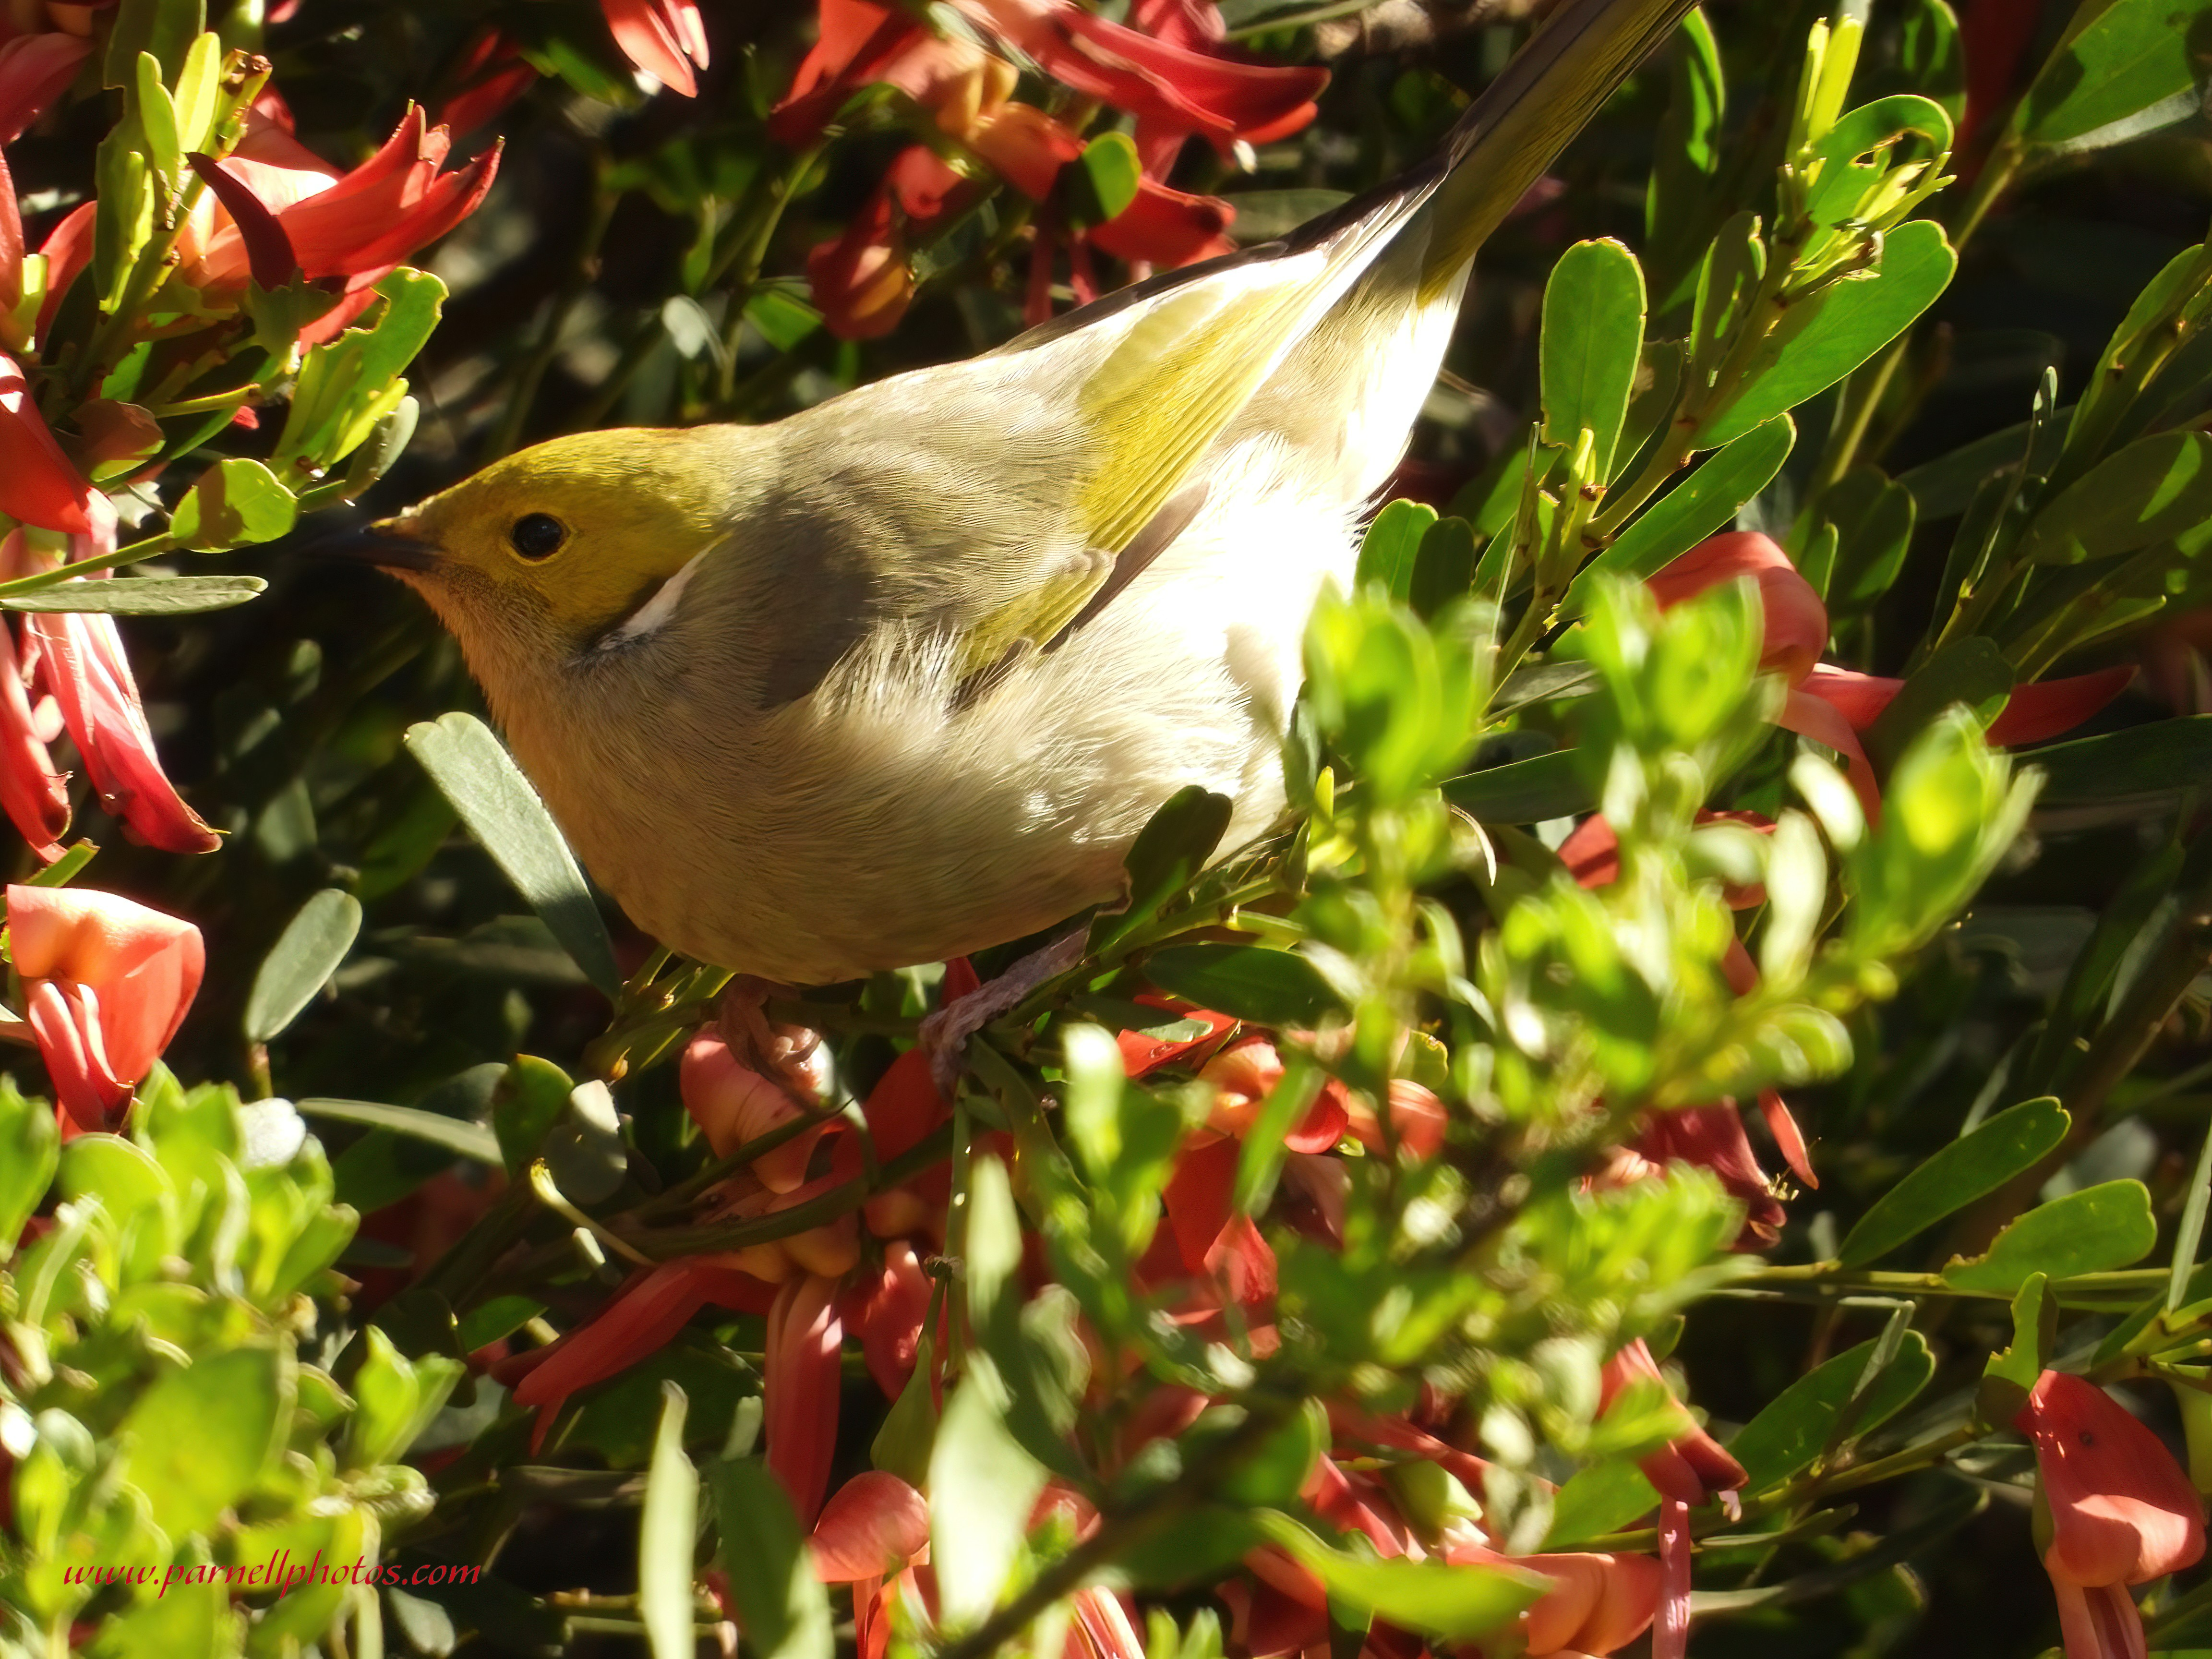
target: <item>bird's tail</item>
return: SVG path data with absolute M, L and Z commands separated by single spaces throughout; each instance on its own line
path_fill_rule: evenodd
M 1429 208 L 1437 228 L 1430 241 L 1425 285 L 1442 286 L 1454 279 L 1483 242 L 1601 106 L 1671 33 L 1697 0 L 1563 0 L 1453 126 L 1437 158 L 1446 175 Z

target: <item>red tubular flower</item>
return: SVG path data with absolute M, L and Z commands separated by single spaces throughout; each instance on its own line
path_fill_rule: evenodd
M 213 850 L 221 840 L 183 801 L 162 771 L 114 617 L 94 613 L 27 613 L 21 620 L 25 665 L 55 703 L 105 810 L 120 819 L 133 838 L 169 852 L 198 853 Z M 72 559 L 101 556 L 115 547 L 116 515 L 106 495 L 90 494 L 91 533 L 72 538 Z M 0 574 L 16 576 L 55 568 L 55 561 L 32 554 L 25 533 L 17 531 L 0 544 Z M 84 580 L 105 579 L 106 572 L 96 572 Z
M 1647 580 L 1664 610 L 1721 581 L 1747 574 L 1758 582 L 1765 629 L 1761 669 L 1782 673 L 1791 687 L 1778 723 L 1833 750 L 1848 762 L 1848 777 L 1870 822 L 1879 821 L 1881 801 L 1872 768 L 1856 733 L 1871 725 L 1905 684 L 1899 679 L 1863 674 L 1819 663 L 1829 635 L 1826 607 L 1778 544 L 1757 532 L 1728 532 L 1709 538 Z M 1996 746 L 2035 742 L 2053 737 L 2090 717 L 2117 696 L 2133 676 L 2132 667 L 2117 667 L 2073 678 L 2016 688 L 2005 710 L 1987 731 L 1988 740 Z
M 783 1485 L 803 1524 L 811 1525 L 822 1508 L 837 1429 L 842 1328 L 836 1310 L 835 1282 L 811 1273 L 794 1278 L 782 1287 L 769 1313 L 763 1383 L 766 1465 Z
M 1635 1142 L 1636 1152 L 1656 1166 L 1676 1161 L 1706 1169 L 1717 1177 L 1722 1187 L 1745 1205 L 1744 1234 L 1757 1246 L 1771 1245 L 1778 1237 L 1787 1214 L 1747 1139 L 1741 1116 L 1732 1100 L 1708 1106 L 1675 1109 L 1650 1113 Z
M 1662 1563 L 1650 1557 L 1635 1554 L 1569 1553 L 1508 1558 L 1486 1548 L 1462 1545 L 1446 1547 L 1443 1558 L 1453 1564 L 1534 1571 L 1551 1581 L 1551 1587 L 1519 1617 L 1518 1629 L 1525 1645 L 1522 1659 L 1593 1659 L 1614 1653 L 1650 1628 L 1662 1601 Z M 1459 1651 L 1471 1657 L 1483 1650 L 1468 1647 Z
M 1662 1496 L 1690 1504 L 1700 1504 L 1714 1495 L 1741 1490 L 1748 1479 L 1741 1466 L 1698 1424 L 1668 1389 L 1679 1420 L 1675 1437 L 1668 1446 L 1641 1460 L 1640 1468 Z M 1625 1345 L 1607 1361 L 1601 1371 L 1601 1404 L 1607 1407 L 1633 1382 L 1653 1382 L 1666 1389 L 1666 1382 L 1645 1343 L 1640 1337 Z
M 47 287 L 35 325 L 41 336 L 48 329 L 70 283 L 91 261 L 97 203 L 87 201 L 63 218 L 48 234 L 40 251 L 47 262 Z
M 1048 76 L 1075 90 L 1153 122 L 1155 130 L 1200 134 L 1224 153 L 1238 142 L 1267 143 L 1303 129 L 1317 113 L 1314 100 L 1329 79 L 1326 70 L 1259 64 L 1154 38 L 1138 28 L 1110 21 L 1060 0 L 955 0 L 957 9 L 1033 58 Z M 1186 2 L 1173 7 L 1153 5 L 1144 15 L 1155 21 L 1192 10 Z
M 709 62 L 709 47 L 696 0 L 601 0 L 602 10 L 618 46 L 632 64 L 687 98 L 697 94 L 693 67 L 706 68 Z
M 2204 1553 L 2202 1503 L 2183 1469 L 2154 1434 L 2100 1389 L 2078 1376 L 2043 1371 L 2014 1424 L 2034 1445 L 2050 1535 L 2043 1559 L 2057 1597 L 2067 1659 L 2142 1659 L 2146 1644 L 2139 1614 L 2126 1586 L 2148 1583 L 2194 1564 Z
M 933 1286 L 911 1243 L 896 1238 L 886 1244 L 880 1272 L 848 1288 L 839 1304 L 841 1323 L 858 1335 L 870 1373 L 887 1398 L 896 1399 L 915 1371 Z
M 808 1539 L 817 1579 L 824 1583 L 850 1583 L 892 1575 L 925 1551 L 928 1542 L 928 1506 L 921 1493 L 900 1478 L 876 1470 L 856 1475 L 828 1500 Z
M 72 82 L 81 64 L 93 49 L 92 40 L 58 31 L 23 34 L 0 45 L 0 144 L 13 143 Z
M 0 623 L 0 806 L 42 861 L 52 863 L 62 854 L 59 836 L 66 830 L 70 815 L 65 777 L 55 769 L 47 747 L 49 736 L 58 730 L 59 718 L 51 698 L 43 696 L 35 708 L 29 696 L 28 676 L 15 648 L 12 630 Z
M 915 286 L 902 235 L 894 218 L 891 186 L 881 185 L 841 237 L 817 245 L 805 258 L 811 295 L 831 331 L 842 339 L 878 338 L 896 328 L 914 298 Z
M 313 282 L 342 278 L 348 294 L 370 287 L 414 252 L 452 230 L 480 204 L 495 176 L 500 152 L 495 145 L 454 172 L 441 173 L 451 144 L 448 128 L 429 126 L 420 107 L 411 106 L 390 138 L 369 161 L 343 174 L 298 143 L 280 124 L 257 111 L 236 152 L 212 166 L 236 188 L 246 190 L 281 229 L 301 273 Z M 240 289 L 252 273 L 248 238 L 238 218 L 218 200 L 205 198 L 178 243 L 186 279 L 205 289 Z
M 740 1064 L 720 1034 L 709 1031 L 697 1036 L 684 1050 L 679 1071 L 679 1089 L 686 1110 L 702 1131 L 716 1157 L 726 1157 L 747 1142 L 805 1115 L 801 1104 L 776 1083 Z M 808 1164 L 823 1130 L 817 1125 L 754 1160 L 749 1172 L 772 1193 L 788 1194 L 805 1183 Z M 815 1042 L 803 1060 L 794 1053 L 791 1062 L 812 1081 L 817 1099 L 827 1081 L 828 1052 Z
M 711 1255 L 666 1261 L 635 1273 L 597 1314 L 551 1344 L 493 1367 L 495 1378 L 512 1387 L 515 1403 L 538 1412 L 529 1448 L 534 1455 L 568 1395 L 623 1371 L 667 1344 L 708 1303 L 744 1312 L 768 1314 L 774 1304 L 776 1290 Z
M 27 989 L 27 1018 L 54 1085 L 64 1133 L 106 1128 L 178 1030 L 201 982 L 205 962 L 201 934 L 191 924 L 119 896 L 89 890 L 10 885 L 6 892 L 10 957 Z
M 1145 177 L 1139 181 L 1136 196 L 1120 215 L 1087 232 L 1088 241 L 1121 259 L 1176 266 L 1232 250 L 1225 233 L 1235 211 L 1224 200 L 1176 191 Z
M 31 398 L 27 383 L 15 359 L 0 351 L 0 513 L 20 522 L 78 536 L 93 530 L 90 505 L 91 488 L 63 453 Z
M 473 40 L 453 76 L 459 88 L 438 108 L 437 122 L 456 136 L 470 134 L 495 120 L 538 80 L 538 70 L 521 57 L 514 39 L 496 29 L 484 29 Z

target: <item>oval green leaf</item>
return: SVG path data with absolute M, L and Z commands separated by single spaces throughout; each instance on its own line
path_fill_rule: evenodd
M 1158 988 L 1207 1008 L 1262 1024 L 1311 1026 L 1341 1006 L 1337 996 L 1310 962 L 1293 953 L 1258 946 L 1210 945 L 1166 947 L 1143 959 L 1142 972 Z
M 497 1167 L 502 1161 L 495 1132 L 482 1125 L 425 1109 L 378 1103 L 326 1097 L 308 1097 L 295 1102 L 295 1108 L 302 1114 L 380 1128 L 434 1145 L 462 1157 Z
M 2212 438 L 2194 431 L 2175 431 L 2143 437 L 2102 461 L 2039 510 L 2021 542 L 2015 556 L 2042 564 L 2069 564 L 2130 553 L 2201 526 L 2212 517 Z
M 261 578 L 242 575 L 168 578 L 143 577 L 103 580 L 76 580 L 25 592 L 0 595 L 0 609 L 19 611 L 139 615 L 173 615 L 196 613 L 229 608 L 252 599 L 268 586 Z
M 1779 1393 L 1729 1443 L 1728 1449 L 1749 1475 L 1746 1491 L 1761 1490 L 1786 1480 L 1810 1466 L 1826 1445 L 1839 1416 L 1854 1395 L 1879 1342 L 1878 1337 L 1832 1358 Z M 1863 1435 L 1895 1414 L 1924 1388 L 1935 1374 L 1936 1361 L 1926 1340 L 1918 1332 L 1907 1332 L 1895 1357 L 1868 1388 L 1867 1396 L 1852 1421 L 1851 1433 Z
M 2034 750 L 2032 762 L 2045 774 L 2038 803 L 2045 806 L 2093 803 L 2136 795 L 2174 793 L 2212 783 L 2212 714 L 2198 714 L 2159 721 L 2114 732 L 2048 745 Z
M 1693 439 L 1698 449 L 1721 446 L 1830 387 L 1909 326 L 1948 286 L 1957 260 L 1939 225 L 1918 219 L 1887 233 L 1880 260 L 1870 273 L 1838 281 L 1802 303 L 1804 319 L 1778 330 L 1734 398 L 1708 416 Z
M 222 1513 L 253 1487 L 275 1458 L 291 1421 L 294 1384 L 289 1348 L 243 1346 L 199 1357 L 187 1367 L 162 1375 L 148 1387 L 122 1421 L 131 1445 L 123 1480 L 146 1495 L 154 1522 L 172 1540 L 211 1532 Z
M 2071 1120 L 2054 1098 L 2045 1097 L 2017 1105 L 1988 1120 L 1972 1133 L 1943 1147 L 1882 1194 L 1848 1234 L 1836 1257 L 1840 1265 L 1856 1267 L 1871 1262 L 2033 1165 L 2060 1144 Z
M 470 714 L 456 711 L 408 728 L 405 742 L 476 836 L 589 980 L 611 998 L 618 994 L 622 979 L 604 921 L 560 832 L 530 783 L 489 729 Z
M 1595 793 L 1570 751 L 1561 751 L 1503 764 L 1448 781 L 1441 787 L 1446 799 L 1481 823 L 1507 824 L 1538 823 L 1589 810 L 1596 805 Z
M 289 532 L 297 519 L 298 505 L 294 495 L 266 465 L 251 459 L 232 458 L 220 461 L 204 473 L 179 503 L 170 524 L 170 538 L 181 547 L 203 550 L 219 550 L 270 541 Z
M 1439 521 L 1435 508 L 1402 498 L 1389 502 L 1376 514 L 1362 541 L 1357 564 L 1357 585 L 1380 584 L 1395 600 L 1406 601 L 1411 593 L 1419 555 L 1425 533 Z
M 2138 1180 L 2121 1180 L 2093 1186 L 2029 1211 L 2008 1225 L 1983 1256 L 1971 1260 L 1954 1259 L 1942 1270 L 1944 1281 L 1954 1288 L 2011 1295 L 2033 1273 L 2043 1273 L 2055 1282 L 2083 1274 L 2125 1268 L 2142 1260 L 2156 1244 L 2156 1226 L 2147 1189 Z
M 1593 434 L 1594 477 L 1609 477 L 1640 359 L 1647 301 L 1642 270 L 1633 254 L 1615 240 L 1598 239 L 1571 246 L 1557 263 L 1545 289 L 1540 342 L 1544 441 L 1571 451 L 1584 428 Z
M 345 891 L 329 888 L 313 896 L 288 926 L 262 963 L 248 996 L 242 1020 L 247 1042 L 264 1044 L 285 1030 L 328 981 L 354 944 L 363 917 L 360 902 Z
M 1263 1532 L 1326 1586 L 1331 1601 L 1407 1629 L 1453 1640 L 1474 1639 L 1498 1629 L 1534 1602 L 1552 1583 L 1543 1575 L 1516 1568 L 1448 1565 L 1439 1560 L 1381 1559 L 1331 1548 L 1310 1530 L 1279 1511 L 1262 1510 L 1254 1516 Z
M 759 1457 L 726 1458 L 710 1466 L 708 1485 L 716 1514 L 719 1539 L 718 1558 L 744 1625 L 747 1648 L 764 1659 L 830 1659 L 835 1651 L 833 1622 L 826 1589 L 815 1577 L 812 1560 L 787 1495 Z M 687 1547 L 681 1557 L 688 1564 L 691 1554 Z
M 699 1473 L 684 1449 L 683 1437 L 688 1403 L 684 1391 L 672 1381 L 661 1382 L 663 1407 L 648 1468 L 637 1545 L 638 1605 L 652 1659 L 694 1659 L 697 1646 L 693 1630 L 695 1593 L 691 1568 L 696 1537 Z
M 2045 63 L 2019 106 L 2014 127 L 2030 143 L 2041 146 L 2066 145 L 2192 89 L 2196 80 L 2191 27 L 2212 9 L 2197 0 L 2120 0 L 2106 8 Z

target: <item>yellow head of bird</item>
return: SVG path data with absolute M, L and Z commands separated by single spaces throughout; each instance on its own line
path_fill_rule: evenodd
M 619 429 L 555 439 L 509 456 L 401 514 L 372 526 L 367 554 L 419 589 L 466 649 L 481 678 L 498 675 L 516 653 L 542 666 L 584 651 L 648 601 L 661 585 L 727 534 L 741 463 L 731 449 L 732 428 Z

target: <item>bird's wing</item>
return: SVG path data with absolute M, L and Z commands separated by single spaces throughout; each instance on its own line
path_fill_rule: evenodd
M 1046 558 L 1014 592 L 1000 592 L 965 622 L 963 660 L 970 672 L 1000 661 L 1024 641 L 1047 647 L 1103 595 L 1119 592 L 1187 526 L 1205 494 L 1198 465 L 1283 362 L 1307 337 L 1435 188 L 1432 179 L 1401 191 L 1327 238 L 1303 246 L 1281 246 L 1260 258 L 1232 256 L 1211 270 L 1023 350 L 1024 370 L 1057 387 L 1067 483 L 1053 533 L 1031 543 Z
M 1285 362 L 1347 298 L 1371 317 L 1356 333 L 1364 348 L 1333 354 L 1353 360 L 1395 337 L 1389 318 L 1448 298 L 1478 246 L 1626 75 L 1673 27 L 1693 0 L 1565 0 L 1500 76 L 1476 100 L 1434 155 L 1408 173 L 1270 244 L 1158 276 L 1042 326 L 983 356 L 882 381 L 823 407 L 824 420 L 846 424 L 872 459 L 843 474 L 858 520 L 901 519 L 917 526 L 900 550 L 909 563 L 905 592 L 881 595 L 879 615 L 926 623 L 958 638 L 963 673 L 981 673 L 1027 646 L 1043 647 L 1130 578 L 1122 561 L 1156 556 L 1172 538 L 1206 457 Z M 929 528 L 890 501 L 927 481 Z M 1408 228 L 1423 240 L 1417 258 L 1377 262 Z M 1330 396 L 1334 383 L 1319 372 L 1311 396 Z M 1347 361 L 1346 378 L 1368 374 L 1372 364 Z M 878 549 L 886 544 L 881 527 L 864 533 Z

